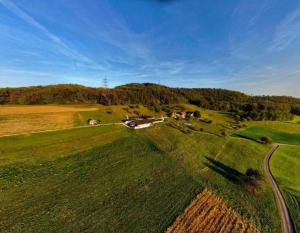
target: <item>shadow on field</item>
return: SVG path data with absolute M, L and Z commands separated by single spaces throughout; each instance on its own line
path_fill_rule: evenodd
M 209 161 L 204 163 L 207 167 L 221 175 L 228 180 L 236 184 L 240 184 L 241 185 L 245 176 L 244 174 L 226 165 L 225 164 L 213 159 L 206 156 L 205 158 Z
M 207 167 L 219 174 L 221 175 L 228 180 L 233 183 L 239 185 L 244 188 L 247 192 L 254 194 L 252 195 L 256 195 L 260 194 L 263 189 L 264 183 L 263 177 L 258 170 L 254 169 L 251 168 L 247 169 L 246 173 L 244 174 L 214 159 L 208 157 L 204 157 L 209 161 L 204 163 Z
M 238 138 L 241 138 L 246 139 L 257 143 L 264 144 L 261 142 L 262 141 L 254 138 L 252 138 L 248 136 L 237 133 L 235 133 L 231 135 Z

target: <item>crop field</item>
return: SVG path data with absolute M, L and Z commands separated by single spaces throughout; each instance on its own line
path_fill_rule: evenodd
M 64 232 L 68 231 L 101 232 L 164 232 L 200 192 L 207 187 L 239 217 L 245 226 L 249 224 L 262 232 L 280 232 L 277 211 L 271 189 L 265 181 L 259 194 L 250 193 L 235 179 L 243 176 L 248 168 L 258 169 L 263 175 L 262 161 L 270 147 L 247 140 L 195 131 L 185 132 L 164 123 L 147 129 L 135 131 L 119 125 L 81 128 L 0 138 L 0 232 L 40 232 Z M 75 112 L 75 124 L 81 125 L 92 113 L 99 114 L 99 118 L 104 119 L 107 114 L 117 118 L 128 111 L 133 113 L 137 107 L 124 110 L 119 106 L 102 106 L 98 110 Z M 140 112 L 152 113 L 147 109 L 139 105 Z M 82 118 L 82 122 L 77 122 L 79 114 Z M 221 123 L 223 115 L 218 119 Z
M 236 232 L 245 233 L 249 232 L 253 233 L 257 233 L 259 232 L 254 226 L 244 219 L 227 205 L 223 200 L 215 195 L 210 191 L 210 190 L 206 189 L 199 194 L 176 220 L 167 230 L 166 233 L 186 233 L 184 232 L 195 233 L 201 232 L 210 233 L 227 233 Z
M 47 106 L 0 106 L 0 135 L 15 134 L 27 132 L 39 131 L 53 129 L 59 129 L 73 127 L 74 125 L 74 114 L 79 112 L 92 111 L 96 111 L 98 108 L 91 106 L 59 106 L 51 105 Z
M 287 202 L 288 208 L 292 218 L 296 232 L 300 233 L 300 178 L 299 174 L 300 168 L 300 147 L 292 146 L 280 146 L 279 150 L 274 154 L 270 162 L 272 174 L 274 175 L 276 180 L 279 184 L 280 188 L 283 192 L 285 199 Z
M 40 106 L 0 106 L 0 135 L 6 135 L 48 130 L 62 129 L 80 126 L 87 125 L 87 120 L 91 118 L 98 119 L 103 123 L 121 122 L 127 116 L 133 116 L 137 114 L 161 117 L 162 113 L 154 113 L 145 107 L 140 105 L 120 106 L 121 105 L 111 106 L 87 105 L 42 105 Z

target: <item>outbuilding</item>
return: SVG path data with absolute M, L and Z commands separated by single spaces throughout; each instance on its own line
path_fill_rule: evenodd
M 164 121 L 163 117 L 162 119 L 157 119 L 159 120 L 152 118 L 150 119 L 139 119 L 126 121 L 125 124 L 130 127 L 136 129 L 147 128 L 153 126 L 154 124 L 163 122 Z

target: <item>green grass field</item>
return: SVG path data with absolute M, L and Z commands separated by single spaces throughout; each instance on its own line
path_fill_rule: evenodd
M 269 147 L 236 138 L 225 138 L 198 132 L 187 134 L 163 124 L 144 130 L 134 131 L 121 126 L 108 126 L 77 129 L 4 138 L 0 138 L 0 232 L 63 232 L 70 231 L 99 232 L 163 232 L 203 187 L 209 187 L 226 201 L 243 216 L 255 223 L 264 232 L 279 232 L 278 215 L 270 188 L 266 183 L 262 193 L 256 196 L 245 191 L 240 185 L 233 182 L 225 175 L 214 170 L 210 159 L 214 159 L 230 169 L 243 173 L 250 167 L 262 170 L 262 160 Z
M 251 139 L 259 141 L 261 137 L 265 136 L 269 137 L 275 142 L 281 143 L 285 144 L 300 145 L 300 133 L 298 133 L 299 125 L 291 127 L 289 123 L 285 123 L 287 124 L 287 128 L 293 128 L 288 132 L 287 133 L 287 129 L 282 130 L 280 125 L 277 127 L 280 129 L 275 129 L 274 125 L 271 127 L 267 125 L 267 126 L 260 125 L 250 126 L 248 128 L 234 132 L 233 136 L 234 135 Z
M 286 201 L 293 221 L 296 232 L 300 233 L 300 178 L 299 174 L 300 168 L 300 147 L 290 146 L 281 146 L 277 152 L 273 156 L 270 162 L 272 174 L 274 175 L 276 180 L 279 184 L 280 188 L 283 192 Z

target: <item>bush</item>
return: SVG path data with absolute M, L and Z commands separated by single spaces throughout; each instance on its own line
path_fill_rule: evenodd
M 246 173 L 243 179 L 243 186 L 247 192 L 257 195 L 263 190 L 263 178 L 259 171 L 255 169 L 250 168 L 248 169 L 247 169 Z
M 194 117 L 199 118 L 201 117 L 201 115 L 200 111 L 196 110 L 194 113 Z
M 222 130 L 221 133 L 222 136 L 226 137 L 227 136 L 227 132 L 224 130 Z
M 247 168 L 246 175 L 246 176 L 251 177 L 252 176 L 253 177 L 257 177 L 255 178 L 261 179 L 262 177 L 259 171 L 256 169 L 249 168 L 248 170 Z
M 271 144 L 272 143 L 272 139 L 270 137 L 264 136 L 262 137 L 261 138 L 261 142 L 265 144 Z

